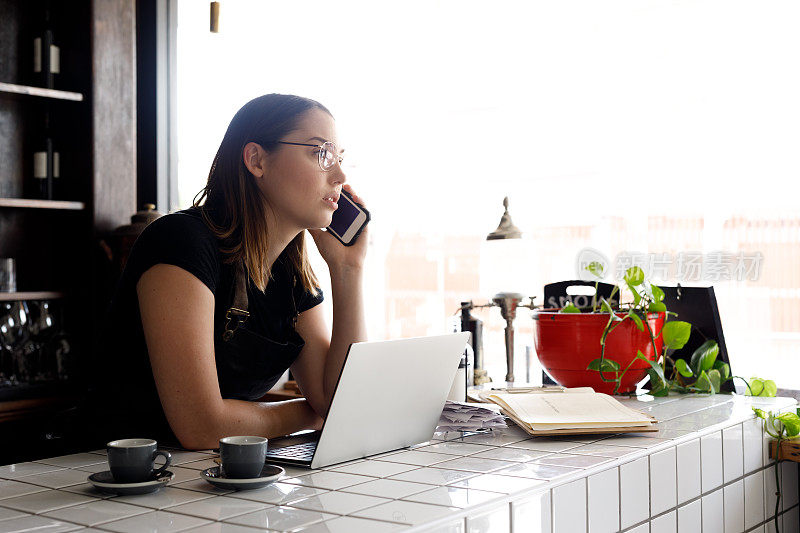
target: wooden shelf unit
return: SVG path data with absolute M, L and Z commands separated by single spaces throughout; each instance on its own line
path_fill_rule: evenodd
M 66 298 L 66 293 L 58 291 L 17 291 L 15 292 L 0 292 L 0 301 L 13 301 L 50 300 Z
M 0 162 L 0 257 L 16 258 L 17 287 L 61 289 L 0 293 L 0 302 L 19 300 L 56 300 L 63 315 L 62 325 L 70 340 L 70 380 L 56 385 L 26 384 L 0 390 L 0 422 L 14 424 L 15 431 L 26 431 L 19 446 L 31 450 L 48 445 L 41 439 L 54 420 L 43 417 L 83 397 L 94 357 L 95 336 L 99 330 L 102 314 L 111 282 L 109 268 L 99 252 L 98 241 L 129 220 L 136 203 L 136 3 L 125 0 L 74 0 L 70 2 L 50 2 L 50 21 L 56 43 L 60 48 L 60 73 L 56 76 L 54 89 L 38 87 L 32 79 L 32 46 L 36 31 L 44 17 L 45 0 L 0 0 Z M 51 138 L 60 155 L 60 195 L 57 200 L 29 199 L 35 143 L 43 128 L 46 116 Z M 22 459 L 36 452 L 17 449 L 13 443 L 6 445 Z
M 38 97 L 61 100 L 80 102 L 84 100 L 83 94 L 76 92 L 58 90 L 39 87 L 0 82 L 0 94 L 17 95 Z
M 31 199 L 19 198 L 0 198 L 0 207 L 13 208 L 26 208 L 43 209 L 66 210 L 84 210 L 87 205 L 83 202 L 74 201 L 52 200 Z

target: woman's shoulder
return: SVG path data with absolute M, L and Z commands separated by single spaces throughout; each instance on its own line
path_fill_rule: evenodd
M 136 243 L 138 247 L 165 247 L 172 248 L 176 251 L 184 251 L 202 249 L 213 251 L 218 249 L 217 237 L 205 222 L 198 209 L 190 208 L 165 215 L 152 222 L 143 230 Z
M 214 234 L 204 220 L 202 214 L 198 208 L 190 208 L 171 213 L 160 217 L 148 225 L 143 232 L 143 234 L 158 233 L 171 235 L 176 234 L 180 236 L 187 236 L 187 232 L 191 235 L 207 238 L 215 238 Z
M 220 264 L 222 260 L 217 237 L 204 221 L 199 209 L 192 208 L 162 216 L 151 223 L 142 231 L 133 248 L 130 259 L 132 274 L 136 279 L 150 267 L 159 263 L 170 264 L 183 268 L 203 281 L 214 292 L 219 275 Z

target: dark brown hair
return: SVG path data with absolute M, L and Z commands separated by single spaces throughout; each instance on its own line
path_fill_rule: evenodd
M 206 186 L 194 199 L 193 206 L 200 209 L 206 223 L 221 242 L 220 248 L 227 264 L 243 260 L 251 279 L 260 290 L 264 291 L 270 277 L 270 270 L 267 265 L 268 249 L 268 232 L 265 199 L 254 178 L 245 165 L 242 156 L 245 145 L 253 141 L 268 152 L 278 147 L 278 141 L 295 129 L 302 115 L 312 109 L 319 109 L 331 114 L 326 108 L 314 100 L 293 95 L 267 94 L 249 101 L 233 117 L 211 166 Z M 300 232 L 287 247 L 287 255 L 304 289 L 316 294 L 318 282 L 308 260 L 304 238 L 305 232 Z

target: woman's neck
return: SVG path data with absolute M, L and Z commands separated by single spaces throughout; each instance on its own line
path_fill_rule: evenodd
M 292 225 L 281 224 L 278 218 L 268 209 L 267 214 L 268 230 L 268 255 L 267 253 L 268 267 L 271 269 L 276 261 L 287 247 L 303 229 Z

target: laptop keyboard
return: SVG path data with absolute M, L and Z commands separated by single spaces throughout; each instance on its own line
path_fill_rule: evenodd
M 309 442 L 291 445 L 273 449 L 268 449 L 266 456 L 268 458 L 279 458 L 306 461 L 311 461 L 314 455 L 318 442 L 314 441 L 315 442 Z

